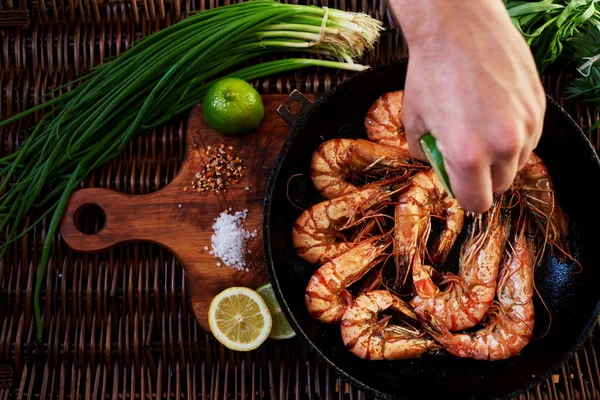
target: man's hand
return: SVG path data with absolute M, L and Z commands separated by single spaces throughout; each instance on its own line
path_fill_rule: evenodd
M 425 160 L 419 141 L 427 130 L 432 133 L 444 158 L 452 189 L 460 205 L 467 211 L 484 212 L 491 206 L 494 194 L 509 188 L 519 170 L 524 164 L 537 144 L 541 135 L 546 104 L 545 96 L 532 54 L 520 33 L 512 24 L 502 1 L 498 0 L 461 1 L 433 0 L 389 0 L 391 8 L 399 21 L 409 47 L 409 62 L 402 115 L 411 153 L 417 158 Z

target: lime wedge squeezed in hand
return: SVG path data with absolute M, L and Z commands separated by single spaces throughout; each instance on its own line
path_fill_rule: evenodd
M 421 145 L 426 157 L 440 180 L 448 194 L 452 197 L 454 197 L 447 172 L 445 168 L 444 159 L 442 154 L 439 150 L 435 137 L 430 133 L 426 133 L 420 140 Z

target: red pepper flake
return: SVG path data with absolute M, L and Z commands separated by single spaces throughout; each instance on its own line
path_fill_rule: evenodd
M 195 179 L 192 183 L 192 188 L 196 188 L 197 192 L 211 191 L 214 193 L 227 192 L 226 187 L 232 183 L 237 183 L 242 176 L 244 176 L 246 168 L 243 164 L 241 159 L 236 155 L 232 146 L 226 147 L 222 144 L 214 148 L 210 146 L 207 147 L 206 154 L 208 157 L 208 162 L 201 171 L 195 174 Z

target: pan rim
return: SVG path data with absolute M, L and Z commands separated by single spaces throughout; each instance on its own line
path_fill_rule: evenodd
M 290 134 L 286 139 L 271 169 L 265 193 L 263 219 L 263 243 L 266 265 L 275 294 L 283 312 L 294 330 L 310 351 L 314 354 L 339 376 L 358 388 L 369 392 L 379 397 L 387 399 L 405 399 L 384 392 L 370 385 L 363 382 L 359 378 L 349 374 L 339 367 L 328 357 L 321 352 L 319 348 L 309 337 L 293 315 L 280 287 L 277 270 L 274 265 L 270 243 L 271 239 L 270 219 L 273 207 L 272 196 L 276 184 L 279 180 L 279 176 L 283 162 L 285 161 L 292 146 L 298 139 L 298 126 L 302 121 L 307 120 L 319 109 L 320 105 L 348 85 L 377 70 L 388 68 L 396 68 L 408 65 L 408 58 L 403 58 L 395 62 L 382 64 L 368 70 L 358 73 L 326 92 L 311 105 L 302 111 L 302 115 L 297 118 L 290 126 Z M 594 307 L 594 311 L 577 338 L 569 348 L 553 363 L 544 367 L 544 372 L 531 379 L 528 384 L 494 398 L 499 399 L 509 399 L 519 395 L 542 383 L 569 361 L 581 347 L 590 334 L 600 315 L 600 299 Z M 547 94 L 545 94 L 547 102 L 546 112 L 560 113 L 562 118 L 573 127 L 573 133 L 580 136 L 593 163 L 600 169 L 600 157 L 583 131 L 570 114 L 557 102 Z

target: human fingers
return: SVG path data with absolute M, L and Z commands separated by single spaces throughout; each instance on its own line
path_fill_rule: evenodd
M 504 192 L 510 188 L 519 169 L 519 157 L 515 157 L 510 160 L 505 160 L 505 161 L 492 164 L 491 171 L 492 189 L 494 193 L 500 193 Z
M 489 158 L 491 166 L 492 189 L 494 193 L 500 193 L 505 191 L 510 188 L 519 169 L 521 164 L 521 155 L 530 148 L 531 143 L 530 136 L 520 124 L 516 123 L 514 125 L 508 124 L 503 127 L 499 124 L 495 125 L 495 129 L 489 129 L 489 132 L 485 135 L 487 148 L 484 153 L 489 154 Z
M 482 148 L 476 140 L 470 141 L 463 136 L 454 135 L 454 143 L 449 145 L 452 147 L 446 151 L 444 143 L 438 142 L 438 146 L 444 157 L 445 166 L 453 194 L 462 208 L 466 211 L 478 213 L 487 211 L 491 206 L 493 202 L 493 191 L 491 166 L 482 155 Z M 450 131 L 447 137 L 453 137 Z

